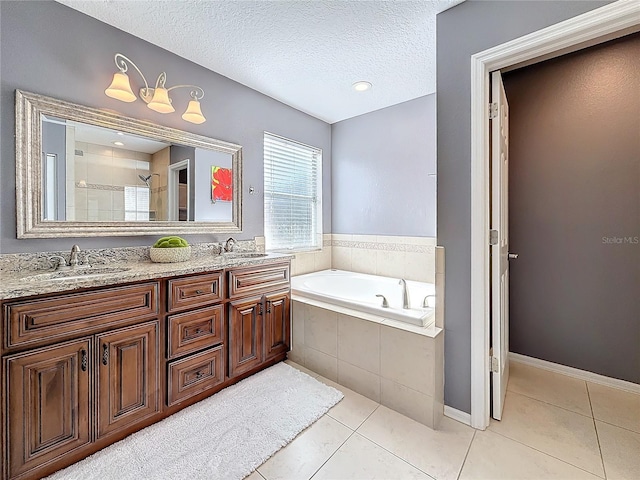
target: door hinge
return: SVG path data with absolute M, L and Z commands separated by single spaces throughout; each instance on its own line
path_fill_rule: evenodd
M 498 374 L 500 370 L 499 365 L 499 361 L 498 357 L 490 356 L 490 372 Z
M 498 245 L 499 243 L 499 234 L 498 230 L 492 230 L 494 229 L 490 230 L 489 240 L 489 244 L 492 245 Z
M 495 102 L 493 102 L 489 104 L 489 118 L 492 119 L 498 117 L 499 110 L 498 108 L 498 104 Z

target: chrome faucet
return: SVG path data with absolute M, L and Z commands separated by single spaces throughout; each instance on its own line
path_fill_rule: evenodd
M 403 309 L 409 309 L 409 302 L 410 304 L 409 297 L 409 293 L 407 287 L 406 280 L 404 279 L 400 279 L 398 284 L 402 286 L 402 291 Z
M 233 237 L 231 237 L 227 239 L 224 246 L 224 251 L 227 252 L 232 252 L 234 247 L 237 242 Z
M 69 261 L 69 265 L 72 269 L 73 268 L 77 267 L 79 263 L 78 258 L 78 253 L 80 252 L 80 248 L 77 244 L 72 247 Z

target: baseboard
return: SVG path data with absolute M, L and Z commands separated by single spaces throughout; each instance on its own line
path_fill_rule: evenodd
M 593 383 L 619 389 L 633 393 L 640 394 L 640 384 L 638 384 L 618 379 L 559 364 L 515 353 L 509 352 L 509 360 L 519 363 L 525 364 L 556 373 L 562 374 L 568 376 Z
M 467 425 L 471 426 L 471 415 L 468 413 L 459 410 L 449 406 L 444 405 L 444 415 L 450 418 Z

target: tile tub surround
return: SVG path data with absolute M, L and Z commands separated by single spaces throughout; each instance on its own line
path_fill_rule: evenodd
M 288 355 L 291 360 L 323 376 L 432 428 L 437 428 L 443 415 L 443 363 L 444 331 L 434 326 L 423 328 L 388 320 L 363 319 L 347 314 L 348 310 L 332 311 L 310 303 L 304 303 L 294 299 L 292 303 L 292 348 Z
M 333 234 L 331 243 L 332 251 L 332 268 L 362 273 L 434 283 L 435 277 L 435 257 L 436 237 L 413 237 Z
M 334 268 L 332 265 L 332 234 L 323 234 L 322 248 L 317 250 L 308 251 L 295 253 L 291 263 L 291 275 L 293 276 Z
M 217 243 L 192 244 L 192 255 L 190 261 L 175 263 L 152 263 L 149 258 L 149 247 L 132 247 L 84 250 L 79 253 L 79 259 L 82 263 L 86 255 L 90 255 L 90 264 L 96 266 L 120 267 L 127 268 L 127 271 L 74 280 L 57 281 L 37 280 L 28 278 L 35 274 L 53 271 L 48 258 L 54 255 L 60 255 L 68 259 L 70 251 L 60 252 L 46 252 L 0 255 L 0 300 L 28 296 L 102 286 L 119 284 L 144 280 L 190 274 L 233 267 L 266 264 L 290 259 L 290 255 L 282 254 L 269 254 L 265 257 L 251 258 L 228 258 L 215 252 Z M 254 240 L 249 241 L 239 241 L 233 252 L 260 252 Z

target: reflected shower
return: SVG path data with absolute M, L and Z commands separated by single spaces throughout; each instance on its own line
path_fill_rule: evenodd
M 145 184 L 148 188 L 152 188 L 150 186 L 151 177 L 155 175 L 158 176 L 160 175 L 157 173 L 153 173 L 146 176 L 139 174 L 138 176 Z

